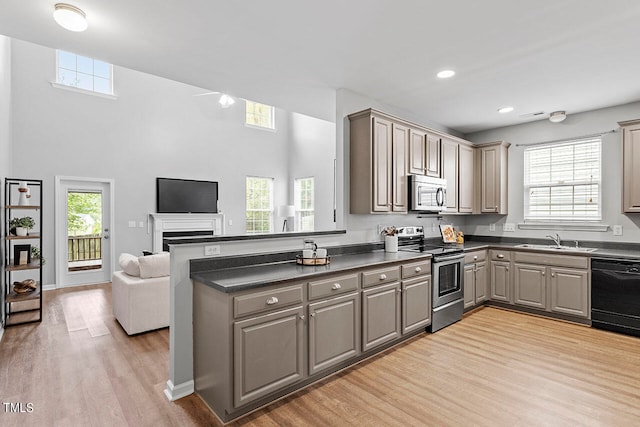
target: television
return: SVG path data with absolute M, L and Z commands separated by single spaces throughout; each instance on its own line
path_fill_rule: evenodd
M 218 189 L 218 182 L 214 181 L 206 181 L 166 178 L 156 178 L 157 213 L 217 213 Z

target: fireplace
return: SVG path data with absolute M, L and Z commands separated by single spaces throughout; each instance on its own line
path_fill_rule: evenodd
M 152 225 L 152 251 L 155 253 L 163 250 L 163 237 L 194 236 L 203 236 L 201 235 L 218 236 L 224 234 L 224 214 L 156 214 L 150 214 Z

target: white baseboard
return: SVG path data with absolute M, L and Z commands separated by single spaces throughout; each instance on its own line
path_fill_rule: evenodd
M 167 386 L 164 392 L 169 401 L 174 401 L 187 396 L 194 393 L 194 381 L 192 380 L 175 386 L 170 379 L 167 382 Z
M 54 284 L 51 284 L 47 285 L 43 285 L 42 290 L 45 291 L 53 290 L 57 289 L 57 286 Z

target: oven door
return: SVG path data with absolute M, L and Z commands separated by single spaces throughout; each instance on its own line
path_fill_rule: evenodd
M 464 254 L 457 254 L 449 257 L 442 257 L 432 263 L 433 287 L 433 307 L 436 308 L 456 300 L 463 298 L 464 278 L 463 270 Z

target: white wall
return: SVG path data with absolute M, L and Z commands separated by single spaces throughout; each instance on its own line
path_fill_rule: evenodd
M 509 191 L 508 209 L 509 216 L 474 216 L 467 219 L 465 230 L 467 234 L 544 238 L 551 231 L 547 230 L 520 230 L 516 227 L 516 232 L 502 232 L 502 225 L 506 222 L 517 224 L 523 222 L 524 200 L 523 154 L 526 145 L 541 142 L 573 138 L 620 128 L 616 122 L 640 118 L 640 102 L 577 114 L 569 114 L 566 120 L 560 123 L 554 123 L 544 120 L 465 135 L 470 141 L 478 143 L 502 140 L 510 142 L 508 179 Z M 621 213 L 622 186 L 622 134 L 619 130 L 614 133 L 608 133 L 602 136 L 602 224 L 623 226 L 623 237 L 613 236 L 611 228 L 606 232 L 558 231 L 562 238 L 567 240 L 631 242 L 636 243 L 640 240 L 640 215 L 626 215 Z M 497 224 L 495 233 L 488 230 L 491 223 Z
M 12 132 L 11 119 L 11 105 L 12 101 L 11 78 L 11 45 L 9 37 L 0 36 L 0 154 L 0 179 L 3 181 L 0 185 L 0 200 L 4 201 L 4 178 L 8 177 L 12 177 L 11 158 L 12 149 L 11 144 L 11 136 Z M 0 300 L 1 305 L 0 312 L 0 316 L 4 319 L 4 292 L 2 290 Z M 0 210 L 0 224 L 4 224 L 4 210 Z M 0 251 L 0 259 L 4 260 L 4 245 L 2 245 Z M 0 289 L 4 290 L 4 274 L 0 279 Z M 2 329 L 0 327 L 0 338 Z
M 12 163 L 14 172 L 24 177 L 44 180 L 46 216 L 44 242 L 44 255 L 53 254 L 53 223 L 54 177 L 58 175 L 84 177 L 110 178 L 115 180 L 115 252 L 137 253 L 151 247 L 151 237 L 146 228 L 147 215 L 155 210 L 155 177 L 165 177 L 214 180 L 219 181 L 219 207 L 233 225 L 226 224 L 226 234 L 245 234 L 245 175 L 275 177 L 275 205 L 286 204 L 290 198 L 287 167 L 292 150 L 290 146 L 291 113 L 276 108 L 276 131 L 267 131 L 244 126 L 244 103 L 240 99 L 232 108 L 222 109 L 218 103 L 218 96 L 193 96 L 207 91 L 192 86 L 115 66 L 114 77 L 115 100 L 52 87 L 50 82 L 55 81 L 55 50 L 12 39 L 13 101 L 12 107 L 13 145 Z M 317 142 L 326 136 L 332 124 L 321 121 L 307 139 Z M 54 266 L 52 261 L 44 267 L 45 284 L 54 283 Z M 130 220 L 146 223 L 144 228 L 127 228 Z M 301 134 L 297 129 L 302 119 L 294 115 L 296 135 Z M 299 143 L 305 138 L 295 138 Z

